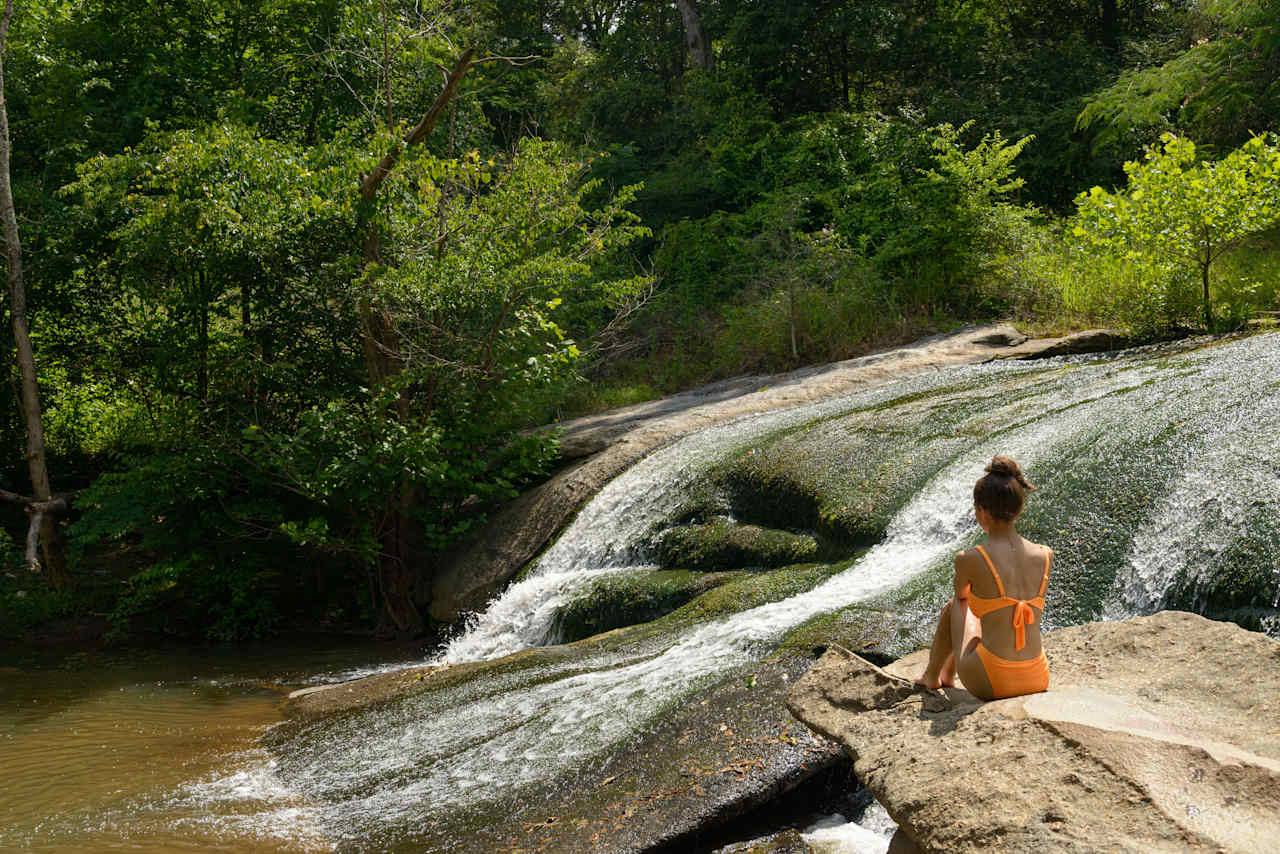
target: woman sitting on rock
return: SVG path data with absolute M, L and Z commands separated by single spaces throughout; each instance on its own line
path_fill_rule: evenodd
M 1023 539 L 1013 526 L 1023 507 L 1026 492 L 1035 489 L 1011 458 L 996 455 L 974 487 L 974 505 L 978 523 L 987 534 L 986 542 L 958 554 L 955 560 L 954 596 L 941 611 L 926 669 L 917 682 L 932 690 L 954 685 L 957 673 L 966 690 L 984 701 L 1044 691 L 1049 685 L 1049 666 L 1042 650 L 1040 627 L 1045 594 L 1053 553 L 1049 548 Z

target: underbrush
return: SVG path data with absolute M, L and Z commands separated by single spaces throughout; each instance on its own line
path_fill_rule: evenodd
M 1082 251 L 1065 239 L 1059 226 L 1043 229 L 1026 251 L 1006 261 L 1003 271 L 1013 307 L 1013 317 L 1023 331 L 1031 334 L 1055 328 L 1109 327 L 1140 336 L 1155 336 L 1204 327 L 1198 282 L 1190 269 Z M 1280 230 L 1254 236 L 1216 260 L 1211 279 L 1210 292 L 1215 332 L 1235 331 L 1246 326 L 1262 312 L 1280 310 Z
M 555 417 L 565 419 L 647 401 L 729 377 L 786 372 L 807 365 L 829 363 L 895 347 L 972 322 L 1009 320 L 1030 337 L 1055 336 L 1088 328 L 1108 327 L 1139 337 L 1157 338 L 1203 328 L 1197 281 L 1185 272 L 1101 254 L 1079 253 L 1064 236 L 1061 222 L 1027 229 L 1021 246 L 994 260 L 967 310 L 894 300 L 894 288 L 876 279 L 863 263 L 849 258 L 845 270 L 829 270 L 825 282 L 810 277 L 792 290 L 755 290 L 686 318 L 655 314 L 641 336 L 636 355 L 598 365 L 593 376 L 562 399 Z M 1240 330 L 1266 312 L 1280 311 L 1280 229 L 1253 237 L 1215 261 L 1211 285 L 1216 331 Z M 796 351 L 791 352 L 794 316 Z
M 858 357 L 910 343 L 930 335 L 951 331 L 975 319 L 955 312 L 898 302 L 871 290 L 806 284 L 789 293 L 752 294 L 681 323 L 667 318 L 655 321 L 638 356 L 598 364 L 590 380 L 573 389 L 561 400 L 554 417 L 563 420 L 655 399 L 719 380 L 755 374 L 768 375 Z M 998 317 L 993 307 L 988 305 L 981 320 Z M 792 346 L 792 306 L 794 305 L 794 351 Z

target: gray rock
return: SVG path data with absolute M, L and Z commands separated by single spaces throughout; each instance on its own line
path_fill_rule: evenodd
M 1047 358 L 1056 356 L 1107 352 L 1132 347 L 1139 342 L 1132 337 L 1116 330 L 1100 329 L 1077 331 L 1057 338 L 1032 339 L 1011 345 L 1012 349 L 1006 354 L 1002 354 L 1000 358 L 1032 359 Z
M 855 761 L 855 772 L 903 829 L 924 851 L 1211 851 L 1273 852 L 1280 832 L 1280 643 L 1265 636 L 1182 612 L 1162 612 L 1154 616 L 1065 628 L 1044 637 L 1053 679 L 1049 692 L 983 704 L 959 688 L 931 694 L 910 684 L 924 667 L 924 650 L 881 669 L 840 648 L 832 648 L 794 687 L 787 702 L 794 715 L 819 733 L 842 744 Z
M 429 803 L 403 826 L 387 822 L 401 850 L 474 854 L 514 851 L 545 851 L 560 854 L 631 854 L 655 850 L 685 850 L 697 837 L 762 807 L 819 774 L 848 762 L 839 747 L 813 734 L 789 715 L 783 702 L 792 677 L 807 668 L 812 659 L 784 655 L 746 666 L 726 675 L 654 722 L 617 750 L 566 775 L 546 781 L 475 816 L 463 810 L 431 812 Z M 432 670 L 421 668 L 384 674 L 290 699 L 283 708 L 289 719 L 269 732 L 263 741 L 279 758 L 281 775 L 290 780 L 300 756 L 312 752 L 307 742 L 345 717 L 420 692 L 455 689 L 472 679 L 535 673 L 552 658 L 573 654 L 571 646 L 526 651 L 504 660 Z M 348 840 L 350 850 L 388 850 L 381 839 Z
M 803 838 L 800 832 L 794 829 L 789 829 L 763 838 L 733 844 L 717 849 L 713 854 L 812 854 L 813 850 Z

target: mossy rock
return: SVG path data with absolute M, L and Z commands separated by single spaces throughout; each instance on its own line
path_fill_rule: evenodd
M 819 418 L 807 424 L 769 435 L 707 472 L 690 488 L 690 497 L 668 521 L 668 525 L 713 524 L 718 515 L 729 515 L 743 524 L 788 531 L 808 531 L 815 537 L 821 555 L 846 553 L 881 540 L 891 519 L 941 467 L 998 431 L 1024 421 L 1033 407 L 1028 401 L 1042 391 L 1047 369 L 1013 374 L 998 381 L 967 379 L 924 393 L 908 393 L 868 406 Z
M 686 570 L 659 570 L 608 576 L 595 582 L 586 595 L 564 606 L 558 615 L 552 634 L 561 643 L 576 641 L 618 628 L 648 622 L 663 616 L 709 590 L 742 576 L 744 572 L 693 572 Z
M 682 567 L 701 571 L 748 567 L 772 568 L 813 561 L 819 557 L 819 543 L 813 536 L 753 525 L 740 524 L 725 518 L 718 518 L 706 524 L 683 525 L 671 528 L 664 532 L 659 542 L 659 561 L 665 567 Z
M 712 854 L 814 854 L 815 850 L 805 840 L 799 830 L 792 828 L 761 838 L 726 846 L 717 850 Z
M 803 654 L 817 658 L 833 645 L 837 645 L 875 661 L 887 660 L 891 657 L 882 651 L 884 638 L 897 632 L 902 622 L 902 614 L 868 607 L 853 606 L 835 612 L 814 617 L 788 632 L 778 648 L 778 652 Z
M 720 471 L 720 481 L 735 516 L 745 522 L 782 528 L 814 530 L 822 539 L 851 549 L 869 545 L 881 538 L 892 516 L 945 461 L 954 455 L 958 441 L 952 438 L 920 439 L 895 429 L 884 429 L 876 413 L 857 413 L 808 426 L 747 451 Z
M 778 654 L 793 654 L 817 657 L 832 645 L 838 645 L 879 664 L 884 664 L 930 645 L 939 611 L 951 595 L 952 565 L 945 562 L 916 577 L 901 587 L 876 597 L 828 613 L 815 616 L 789 631 L 778 645 Z
M 730 615 L 791 597 L 810 590 L 823 581 L 848 567 L 848 562 L 837 565 L 804 565 L 751 574 L 708 591 L 668 616 L 668 620 L 698 622 L 710 618 Z

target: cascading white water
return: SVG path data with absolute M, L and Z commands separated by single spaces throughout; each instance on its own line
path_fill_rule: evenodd
M 610 482 L 590 501 L 523 580 L 506 589 L 431 661 L 438 665 L 497 658 L 549 642 L 557 613 L 604 574 L 650 568 L 642 543 L 654 525 L 670 515 L 685 497 L 683 489 L 697 474 L 763 436 L 819 419 L 872 407 L 892 398 L 919 393 L 947 382 L 958 383 L 992 371 L 989 367 L 958 367 L 932 375 L 914 377 L 856 394 L 779 412 L 751 416 L 703 430 L 656 451 Z M 1114 378 L 1108 370 L 1086 371 L 1064 383 L 1092 387 L 1092 394 L 1105 394 L 1134 377 Z M 999 372 L 1008 376 L 1037 369 L 1031 365 L 1002 365 Z M 1025 417 L 1038 419 L 1040 412 L 1030 406 Z
M 809 618 L 893 589 L 945 561 L 974 535 L 969 493 L 984 461 L 997 451 L 1015 454 L 1032 466 L 1061 443 L 1102 428 L 1123 415 L 1109 400 L 1110 394 L 1142 383 L 1143 376 L 1116 373 L 1082 382 L 1057 384 L 1035 403 L 1039 416 L 990 439 L 984 446 L 943 468 L 893 520 L 884 540 L 845 570 L 811 591 L 692 628 L 655 653 L 628 660 L 606 657 L 596 663 L 578 662 L 571 674 L 429 710 L 404 705 L 396 713 L 362 717 L 332 730 L 321 749 L 325 764 L 306 767 L 289 780 L 294 789 L 317 799 L 328 831 L 357 839 L 375 828 L 407 822 L 429 803 L 433 811 L 495 798 L 566 771 L 619 743 L 661 712 L 670 702 L 734 667 L 753 661 L 788 630 Z
M 657 450 L 611 481 L 583 508 L 559 538 L 543 553 L 525 579 L 513 584 L 470 621 L 465 632 L 453 639 L 431 663 L 448 664 L 502 657 L 549 641 L 557 612 L 605 573 L 642 569 L 649 565 L 642 543 L 654 525 L 669 516 L 685 498 L 684 487 L 709 466 L 727 458 L 757 438 L 824 417 L 875 405 L 896 395 L 907 394 L 938 382 L 938 376 L 926 376 L 888 384 L 857 394 L 787 410 L 749 416 L 697 432 Z M 972 368 L 958 368 L 947 375 L 957 379 L 974 372 Z
M 791 628 L 810 618 L 892 590 L 945 561 L 974 536 L 969 497 L 971 485 L 991 453 L 1009 453 L 1023 460 L 1034 474 L 1036 461 L 1054 458 L 1061 448 L 1130 441 L 1142 434 L 1176 427 L 1187 432 L 1190 447 L 1201 447 L 1215 435 L 1213 394 L 1240 394 L 1243 377 L 1235 360 L 1187 357 L 1191 369 L 1179 372 L 1154 364 L 1081 366 L 1047 382 L 1035 393 L 1007 405 L 1019 413 L 1013 426 L 945 467 L 894 517 L 883 541 L 842 572 L 811 591 L 690 629 L 655 654 L 576 667 L 573 673 L 420 715 L 408 708 L 400 715 L 359 720 L 359 734 L 336 732 L 324 766 L 306 770 L 290 782 L 300 790 L 333 799 L 335 780 L 342 780 L 341 790 L 359 789 L 364 793 L 355 801 L 340 799 L 323 823 L 357 837 L 370 830 L 360 815 L 395 824 L 429 803 L 436 808 L 496 797 L 572 768 L 627 738 L 670 703 L 727 670 L 754 660 Z M 655 470 L 682 471 L 679 442 L 636 467 L 622 484 L 632 490 Z M 692 457 L 702 466 L 718 458 L 710 443 Z M 766 429 L 757 423 L 756 430 L 736 435 L 730 426 L 714 439 L 722 443 Z M 767 427 L 815 418 L 811 412 L 790 414 Z M 634 506 L 608 496 L 615 512 Z M 846 411 L 858 405 L 845 401 L 826 410 Z M 659 500 L 654 488 L 643 489 L 645 500 Z M 582 549 L 562 539 L 560 550 Z M 637 536 L 652 522 L 629 528 Z
M 1277 454 L 1277 440 L 1280 436 L 1280 353 L 1275 348 L 1251 347 L 1247 366 L 1207 362 L 1198 378 L 1209 390 L 1235 378 L 1212 410 L 1198 407 L 1180 420 L 1182 467 L 1169 492 L 1151 511 L 1147 521 L 1137 532 L 1103 613 L 1110 620 L 1153 612 L 1163 606 L 1174 580 L 1183 572 L 1200 581 L 1222 569 L 1220 557 L 1248 533 L 1249 518 L 1259 515 L 1280 520 L 1280 461 Z M 1256 546 L 1271 551 L 1270 562 L 1280 575 L 1280 544 L 1263 542 Z M 1241 367 L 1252 380 L 1250 392 L 1242 394 L 1238 383 Z

